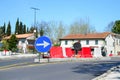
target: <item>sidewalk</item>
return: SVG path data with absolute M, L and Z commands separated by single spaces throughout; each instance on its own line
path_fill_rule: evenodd
M 114 67 L 109 70 L 105 73 L 100 76 L 97 77 L 91 80 L 120 80 L 120 65 L 115 67 Z
M 38 55 L 36 54 L 25 54 L 17 53 L 16 55 L 4 56 L 0 56 L 0 60 L 7 60 L 12 59 L 23 58 L 34 57 Z

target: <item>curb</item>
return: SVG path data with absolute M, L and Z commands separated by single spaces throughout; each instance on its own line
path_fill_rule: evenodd
M 112 58 L 107 57 L 109 58 L 50 58 L 46 59 L 48 58 L 44 59 L 40 59 L 40 60 L 37 58 L 34 59 L 34 62 L 39 62 L 43 63 L 48 62 L 60 62 L 73 61 L 95 61 L 99 60 L 97 61 L 101 60 L 99 61 L 104 60 L 110 60 Z
M 5 56 L 0 56 L 0 60 L 7 60 L 14 59 L 23 58 L 36 57 L 38 55 L 34 54 L 17 54 L 17 55 Z

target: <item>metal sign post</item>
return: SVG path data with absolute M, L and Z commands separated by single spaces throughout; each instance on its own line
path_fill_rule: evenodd
M 49 51 L 52 45 L 51 41 L 48 37 L 44 36 L 40 36 L 42 37 L 37 38 L 35 42 L 35 46 L 34 44 L 36 50 L 39 52 L 39 61 L 40 63 L 41 52 L 45 52 Z

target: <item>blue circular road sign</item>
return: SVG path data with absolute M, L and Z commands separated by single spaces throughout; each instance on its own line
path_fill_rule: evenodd
M 42 37 L 37 38 L 37 40 L 36 40 L 34 45 L 36 50 L 39 52 L 45 52 L 49 51 L 52 45 L 51 41 L 48 37 L 44 36 L 40 36 Z

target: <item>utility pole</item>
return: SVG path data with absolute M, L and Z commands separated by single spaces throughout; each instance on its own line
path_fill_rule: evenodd
M 36 28 L 36 11 L 39 10 L 40 10 L 40 9 L 33 7 L 30 8 L 33 10 L 34 10 L 34 31 L 33 29 L 34 37 L 34 41 L 36 38 L 36 31 L 37 33 Z M 35 53 L 35 49 L 33 49 L 33 55 Z
M 36 26 L 36 11 L 39 10 L 40 10 L 40 9 L 33 7 L 30 8 L 34 10 L 34 30 Z

